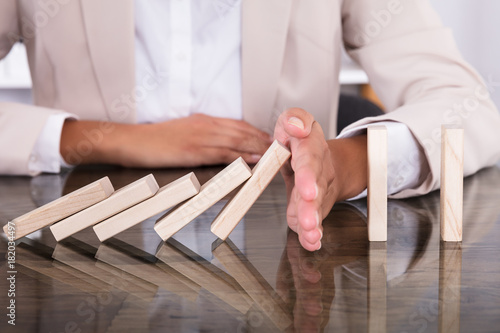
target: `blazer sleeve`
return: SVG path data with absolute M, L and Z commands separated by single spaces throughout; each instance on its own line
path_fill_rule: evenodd
M 50 115 L 59 113 L 60 111 L 52 109 L 15 103 L 0 102 L 0 175 L 31 175 L 28 165 L 34 145 Z M 22 37 L 21 29 L 19 25 L 17 9 L 17 0 L 2 0 L 0 3 L 0 59 L 4 58 L 8 53 L 14 44 L 19 41 Z
M 496 164 L 500 156 L 500 116 L 495 106 L 489 97 L 488 87 L 479 75 L 462 57 L 455 44 L 451 31 L 443 26 L 439 18 L 427 0 L 345 0 L 342 9 L 344 42 L 349 54 L 366 72 L 375 91 L 387 109 L 387 114 L 379 117 L 366 118 L 351 125 L 346 130 L 353 127 L 379 121 L 394 121 L 406 124 L 416 139 L 424 153 L 428 167 L 422 168 L 421 183 L 418 187 L 401 191 L 392 197 L 400 198 L 424 194 L 439 188 L 440 180 L 441 124 L 453 124 L 463 126 L 465 134 L 464 155 L 464 176 L 470 175 L 482 168 Z M 412 156 L 401 156 L 401 163 L 412 163 Z

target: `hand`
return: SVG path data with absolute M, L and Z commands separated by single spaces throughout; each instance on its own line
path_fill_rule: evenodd
M 281 169 L 286 184 L 288 196 L 287 219 L 289 227 L 299 235 L 299 241 L 305 249 L 312 251 L 320 249 L 323 234 L 322 219 L 327 216 L 335 202 L 355 196 L 366 188 L 367 179 L 366 136 L 359 136 L 351 138 L 326 141 L 321 127 L 314 119 L 312 115 L 301 109 L 294 108 L 286 111 L 280 115 L 275 128 L 275 138 L 290 148 L 292 155 L 291 161 Z
M 74 153 L 84 140 L 92 141 L 89 137 L 94 138 L 91 153 L 84 156 L 78 155 L 81 159 L 80 163 L 100 163 L 117 164 L 129 167 L 182 167 L 230 163 L 240 156 L 248 163 L 256 163 L 269 146 L 272 140 L 268 134 L 243 121 L 229 119 L 217 118 L 200 114 L 196 114 L 191 116 L 160 123 L 132 125 L 122 124 L 112 124 L 108 133 L 100 132 L 97 126 L 98 122 L 86 122 L 74 121 L 65 123 L 61 139 L 61 154 L 66 159 L 70 151 Z M 71 159 L 66 162 L 72 163 Z M 86 135 L 81 133 L 92 133 Z

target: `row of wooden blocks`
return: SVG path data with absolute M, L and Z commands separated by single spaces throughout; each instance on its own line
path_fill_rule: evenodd
M 115 192 L 108 177 L 103 178 L 9 222 L 4 228 L 5 233 L 13 239 L 17 239 L 49 225 L 57 242 L 79 231 L 92 226 L 100 241 L 104 241 L 129 228 L 149 218 L 177 205 L 158 220 L 153 228 L 165 241 L 240 185 L 245 183 L 238 193 L 226 205 L 212 223 L 211 230 L 218 237 L 225 240 L 261 194 L 291 155 L 290 151 L 276 140 L 251 171 L 241 157 L 236 160 L 201 187 L 193 172 L 161 188 L 151 174 L 132 183 Z M 442 131 L 441 202 L 441 236 L 444 241 L 462 241 L 463 161 L 463 129 L 443 126 Z M 387 129 L 383 126 L 369 126 L 368 131 L 368 235 L 369 241 L 387 241 Z M 15 225 L 14 231 L 8 226 Z
M 225 240 L 268 185 L 283 165 L 291 156 L 290 151 L 276 140 L 251 171 L 241 156 L 211 179 L 201 186 L 194 173 L 190 173 L 160 188 L 152 174 L 142 178 L 116 191 L 107 176 L 15 219 L 4 226 L 4 232 L 12 239 L 18 239 L 40 229 L 49 226 L 57 242 L 89 227 L 92 226 L 100 241 L 104 241 L 133 226 L 168 209 L 172 208 L 156 222 L 154 229 L 162 239 L 166 240 L 243 183 L 242 187 L 238 192 L 225 206 L 212 223 L 211 231 L 220 238 Z
M 455 126 L 443 125 L 441 129 L 441 181 L 440 204 L 440 225 L 441 237 L 442 241 L 457 242 L 462 241 L 463 192 L 463 169 L 464 147 L 464 130 Z M 370 126 L 368 130 L 368 196 L 367 200 L 368 216 L 368 237 L 370 241 L 387 241 L 387 131 L 385 126 Z

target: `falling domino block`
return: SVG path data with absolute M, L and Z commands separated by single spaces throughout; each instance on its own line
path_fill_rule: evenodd
M 153 175 L 150 174 L 114 192 L 110 197 L 51 226 L 50 229 L 56 240 L 59 241 L 112 216 L 152 196 L 157 192 L 159 187 Z
M 162 187 L 155 196 L 132 207 L 110 218 L 95 226 L 94 230 L 100 241 L 106 240 L 127 229 L 188 199 L 197 194 L 200 189 L 200 185 L 194 173 L 190 173 Z
M 240 157 L 220 172 L 201 187 L 199 194 L 195 196 L 185 203 L 161 217 L 155 224 L 154 229 L 163 240 L 166 240 L 225 196 L 241 184 L 251 176 L 251 170 L 242 158 Z
M 95 204 L 109 197 L 114 191 L 113 187 L 108 177 L 105 177 L 90 184 L 36 209 L 13 220 L 4 226 L 4 232 L 15 240 L 54 223 Z M 14 226 L 14 230 L 11 230 L 12 226 Z
M 441 237 L 443 241 L 458 242 L 462 241 L 462 226 L 463 204 L 463 169 L 464 147 L 464 132 L 463 128 L 458 128 L 454 126 L 442 125 L 441 176 L 440 211 L 440 221 Z
M 288 149 L 276 140 L 265 153 L 252 171 L 252 176 L 248 181 L 229 203 L 225 206 L 212 223 L 211 227 L 211 231 L 222 240 L 225 240 L 262 193 L 272 180 L 285 162 L 290 158 L 291 154 Z
M 367 147 L 368 167 L 367 201 L 368 209 L 368 235 L 369 241 L 387 241 L 387 131 L 385 126 L 370 126 L 368 129 Z

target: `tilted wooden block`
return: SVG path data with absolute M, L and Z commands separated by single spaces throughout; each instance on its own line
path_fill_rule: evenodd
M 251 170 L 242 158 L 240 157 L 220 172 L 201 187 L 199 194 L 195 196 L 185 203 L 161 217 L 156 223 L 154 229 L 163 240 L 166 240 L 225 196 L 241 184 L 251 176 Z
M 114 192 L 110 197 L 51 226 L 50 229 L 56 240 L 59 241 L 112 216 L 152 196 L 157 192 L 159 187 L 153 175 L 150 174 Z
M 288 149 L 276 140 L 265 153 L 252 171 L 252 176 L 230 202 L 225 206 L 212 223 L 211 227 L 211 231 L 220 238 L 225 240 L 232 231 L 241 220 L 272 180 L 285 162 L 290 158 L 291 154 Z
M 14 239 L 18 239 L 42 228 L 50 225 L 58 221 L 89 207 L 109 197 L 114 191 L 113 187 L 108 177 L 105 177 L 72 192 L 60 198 L 38 208 L 13 220 L 4 226 L 4 232 L 10 236 L 12 235 L 8 228 L 11 224 L 15 226 L 15 230 Z
M 122 212 L 107 219 L 93 228 L 100 241 L 104 241 L 129 228 L 153 216 L 182 202 L 195 195 L 199 192 L 200 185 L 194 173 L 190 173 L 164 186 L 152 197 Z
M 368 129 L 367 141 L 368 173 L 367 195 L 368 221 L 368 235 L 369 241 L 387 241 L 387 131 L 385 126 L 370 126 Z
M 443 125 L 442 130 L 441 155 L 441 181 L 440 204 L 440 223 L 441 237 L 442 241 L 458 242 L 462 241 L 463 192 L 463 169 L 464 147 L 464 129 L 453 126 Z

